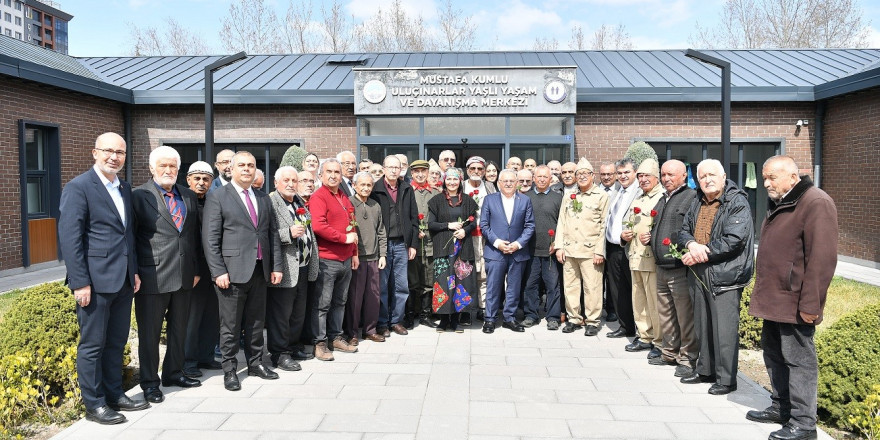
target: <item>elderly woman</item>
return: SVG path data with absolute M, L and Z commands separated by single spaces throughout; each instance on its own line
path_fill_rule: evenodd
M 447 330 L 462 332 L 458 326 L 461 311 L 471 302 L 470 291 L 474 291 L 474 250 L 472 242 L 472 232 L 477 226 L 475 219 L 478 207 L 476 202 L 468 195 L 463 193 L 462 188 L 463 172 L 458 168 L 447 168 L 442 193 L 433 197 L 428 203 L 428 228 L 432 238 L 433 246 L 435 283 L 433 287 L 432 310 L 441 317 L 437 332 L 443 332 Z

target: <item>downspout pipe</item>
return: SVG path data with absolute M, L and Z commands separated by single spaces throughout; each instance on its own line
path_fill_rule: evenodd
M 827 101 L 823 100 L 816 103 L 814 134 L 815 144 L 813 162 L 813 180 L 815 186 L 821 188 L 821 176 L 822 168 L 823 146 L 824 121 L 826 110 L 826 105 Z
M 130 152 L 133 152 L 132 139 L 132 132 L 131 109 L 132 104 L 124 104 L 123 109 L 124 138 L 127 148 Z M 125 180 L 130 183 L 132 183 L 132 174 L 133 162 L 129 154 L 129 160 L 126 165 L 125 170 Z

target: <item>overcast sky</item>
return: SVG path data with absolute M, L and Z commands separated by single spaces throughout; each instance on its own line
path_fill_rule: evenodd
M 689 38 L 698 23 L 705 28 L 718 23 L 722 0 L 453 0 L 454 7 L 473 17 L 477 30 L 477 50 L 532 50 L 536 38 L 559 40 L 559 50 L 567 49 L 573 25 L 580 25 L 588 37 L 603 24 L 624 24 L 637 49 L 681 49 L 689 47 Z M 69 54 L 75 56 L 128 56 L 131 49 L 127 22 L 143 27 L 152 26 L 161 27 L 164 19 L 169 16 L 198 32 L 216 54 L 224 54 L 218 35 L 221 20 L 228 12 L 230 0 L 60 0 L 60 8 L 74 16 L 69 26 Z M 429 26 L 437 25 L 437 8 L 445 0 L 403 0 L 404 8 L 413 14 L 421 14 Z M 348 15 L 352 15 L 359 21 L 373 15 L 379 6 L 387 7 L 391 0 L 350 0 L 342 2 Z M 880 49 L 880 2 L 873 0 L 857 0 L 862 4 L 865 19 L 871 23 L 871 47 Z M 270 0 L 280 18 L 286 13 L 288 0 Z M 314 18 L 318 20 L 322 4 L 331 2 L 313 0 Z

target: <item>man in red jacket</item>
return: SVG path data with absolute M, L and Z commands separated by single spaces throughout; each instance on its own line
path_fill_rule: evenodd
M 768 409 L 748 411 L 747 419 L 759 422 L 784 424 L 783 428 L 770 434 L 770 440 L 789 440 L 816 439 L 817 395 L 817 357 L 813 339 L 815 328 L 821 321 L 828 288 L 836 269 L 838 232 L 837 213 L 833 200 L 823 191 L 815 187 L 809 177 L 798 175 L 799 168 L 789 156 L 773 156 L 763 166 L 764 185 L 770 198 L 769 212 L 762 226 L 761 242 L 757 257 L 757 276 L 750 304 L 750 314 L 763 319 L 762 344 L 764 359 L 772 384 L 772 404 Z

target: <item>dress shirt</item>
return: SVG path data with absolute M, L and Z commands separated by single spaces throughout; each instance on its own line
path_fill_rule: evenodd
M 637 182 L 632 182 L 628 188 L 621 187 L 618 191 L 618 194 L 612 204 L 612 209 L 609 209 L 608 220 L 606 227 L 606 240 L 614 244 L 621 245 L 621 240 L 620 236 L 623 229 L 623 219 L 627 212 L 633 200 L 642 192 Z
M 514 208 L 515 198 L 516 200 L 516 194 L 509 198 L 501 194 L 501 199 L 506 218 L 508 222 L 508 226 L 510 223 L 511 225 Z M 498 248 L 502 240 L 498 239 L 494 244 L 496 248 Z M 517 249 L 522 248 L 521 244 L 515 241 L 510 243 L 517 245 Z
M 397 203 L 397 198 L 399 187 L 399 182 L 394 186 L 390 185 L 387 181 L 383 179 L 383 182 L 386 188 L 388 194 L 391 198 L 394 203 Z
M 245 196 L 242 192 L 246 189 L 248 190 L 248 197 L 250 198 L 254 208 L 255 213 L 258 217 L 259 214 L 257 201 L 252 187 L 243 188 L 233 181 L 229 183 L 232 184 L 245 207 L 247 208 L 247 201 L 245 200 Z
M 120 181 L 118 177 L 114 175 L 114 179 L 112 182 L 106 178 L 96 164 L 93 167 L 112 199 L 124 226 L 126 226 L 126 220 L 124 202 L 119 188 L 120 186 Z
M 172 186 L 171 192 L 172 192 L 179 208 L 180 212 L 181 219 L 185 220 L 187 212 L 186 206 L 176 186 Z M 159 191 L 162 196 L 166 206 L 166 210 L 168 207 L 168 202 L 166 198 L 166 194 L 168 191 L 163 188 L 154 180 L 154 184 Z M 184 222 L 182 220 L 181 224 Z

